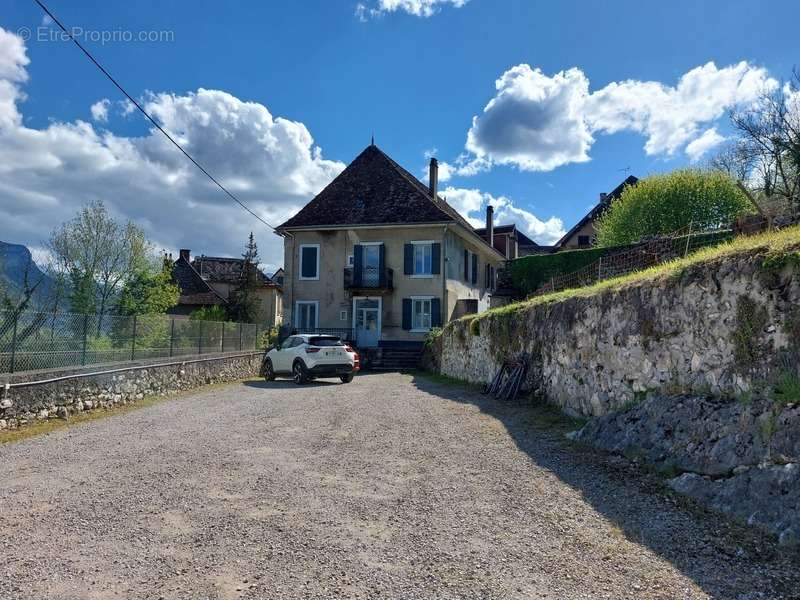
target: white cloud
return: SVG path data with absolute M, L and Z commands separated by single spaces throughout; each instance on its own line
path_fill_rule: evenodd
M 426 18 L 432 16 L 441 10 L 442 7 L 448 5 L 456 8 L 460 8 L 466 4 L 469 0 L 377 0 L 373 3 L 367 4 L 362 2 L 356 5 L 356 16 L 363 21 L 367 20 L 368 18 L 381 16 L 387 13 L 392 13 L 398 11 L 402 11 L 414 16 Z
M 19 110 L 20 83 L 27 79 L 25 48 L 20 39 L 0 29 L 0 222 L 4 223 L 2 240 L 40 246 L 53 228 L 70 217 L 81 204 L 94 199 L 103 200 L 114 214 L 137 221 L 159 247 L 173 250 L 182 247 L 209 254 L 240 255 L 248 233 L 254 230 L 265 266 L 272 269 L 282 264 L 282 241 L 232 202 L 157 131 L 133 138 L 95 129 L 88 121 L 54 122 L 41 129 L 24 127 Z M 223 91 L 201 89 L 187 94 L 150 94 L 145 101 L 147 110 L 207 168 L 263 218 L 271 222 L 300 208 L 345 167 L 342 163 L 326 160 L 303 123 L 273 116 L 263 104 L 243 101 Z
M 548 76 L 526 64 L 517 65 L 504 73 L 496 82 L 497 93 L 486 106 L 481 115 L 475 116 L 467 137 L 466 147 L 476 159 L 489 164 L 512 164 L 523 170 L 548 171 L 565 164 L 587 161 L 596 135 L 628 131 L 638 132 L 646 137 L 645 152 L 649 155 L 663 154 L 672 155 L 704 136 L 705 140 L 694 145 L 692 153 L 714 140 L 706 127 L 724 115 L 727 110 L 754 102 L 761 91 L 778 85 L 765 69 L 743 62 L 720 69 L 712 62 L 686 72 L 673 87 L 658 82 L 631 80 L 611 83 L 599 90 L 589 93 L 589 80 L 581 70 L 575 68 Z
M 92 117 L 92 119 L 98 122 L 103 123 L 108 122 L 108 113 L 109 107 L 111 103 L 109 99 L 102 99 L 97 102 L 91 105 L 90 110 Z
M 727 139 L 718 133 L 716 128 L 712 127 L 703 132 L 702 134 L 687 145 L 685 150 L 692 162 L 696 162 L 704 155 L 712 149 L 716 147 Z
M 559 240 L 565 233 L 563 223 L 559 218 L 552 216 L 546 220 L 541 219 L 529 211 L 515 206 L 513 201 L 504 196 L 495 197 L 488 193 L 475 189 L 457 188 L 450 186 L 440 192 L 454 208 L 476 228 L 485 227 L 485 211 L 487 205 L 492 205 L 495 210 L 495 225 L 516 223 L 517 227 L 539 244 L 550 245 Z

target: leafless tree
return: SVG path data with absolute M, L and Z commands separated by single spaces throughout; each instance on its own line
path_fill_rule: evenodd
M 711 163 L 748 183 L 751 189 L 760 192 L 767 198 L 776 197 L 782 199 L 795 211 L 800 210 L 800 72 L 796 68 L 791 79 L 763 92 L 753 106 L 731 113 L 731 120 L 740 137 L 734 144 L 734 149 L 727 148 Z

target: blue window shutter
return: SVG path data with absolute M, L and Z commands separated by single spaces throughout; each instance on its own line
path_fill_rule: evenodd
M 385 256 L 385 245 L 380 243 L 379 250 L 379 287 L 384 288 L 386 285 L 386 279 Z
M 478 257 L 477 254 L 472 254 L 472 273 L 471 282 L 473 285 L 477 284 Z
M 413 244 L 404 244 L 404 275 L 413 275 Z
M 358 244 L 354 246 L 354 257 L 353 276 L 352 280 L 353 286 L 358 287 L 362 285 L 363 257 L 363 246 Z
M 469 251 L 465 249 L 464 252 L 464 279 L 465 281 L 469 281 Z
M 440 298 L 432 298 L 431 303 L 431 327 L 442 327 L 442 319 L 441 302 Z
M 406 330 L 410 330 L 412 327 L 412 300 L 409 298 L 404 298 L 402 302 L 402 329 Z
M 301 250 L 301 276 L 307 278 L 312 278 L 319 275 L 316 271 L 317 267 L 317 255 L 318 249 L 315 247 L 303 247 Z
M 441 258 L 441 243 L 432 243 L 431 262 L 431 270 L 432 274 L 440 274 L 441 270 L 440 268 Z

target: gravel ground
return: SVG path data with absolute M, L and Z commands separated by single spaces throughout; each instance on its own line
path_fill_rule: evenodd
M 252 382 L 211 389 L 0 448 L 0 598 L 483 598 L 779 598 L 800 594 L 800 561 L 765 538 L 697 509 L 662 490 L 656 480 L 620 459 L 600 457 L 570 445 L 556 425 L 545 426 L 539 410 L 487 400 L 473 392 L 409 374 L 360 375 L 351 385 L 320 382 L 299 388 L 288 382 Z

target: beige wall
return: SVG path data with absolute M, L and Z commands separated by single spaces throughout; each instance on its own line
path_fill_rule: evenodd
M 293 237 L 286 236 L 284 244 L 284 264 L 285 274 L 284 297 L 284 323 L 293 322 L 295 302 L 299 300 L 319 301 L 319 326 L 325 328 L 353 328 L 353 295 L 344 288 L 344 270 L 348 265 L 348 256 L 352 254 L 354 245 L 367 242 L 383 242 L 385 246 L 386 267 L 393 270 L 393 290 L 380 294 L 375 293 L 369 297 L 382 297 L 382 310 L 381 339 L 398 340 L 423 340 L 424 334 L 402 330 L 402 299 L 414 296 L 431 296 L 440 298 L 445 312 L 444 318 L 448 321 L 457 299 L 476 297 L 488 308 L 488 298 L 484 289 L 483 269 L 490 252 L 483 253 L 479 243 L 468 243 L 468 248 L 479 253 L 478 290 L 463 282 L 463 240 L 443 225 L 383 228 L 357 228 L 342 230 L 314 231 L 293 231 Z M 446 285 L 443 273 L 425 278 L 418 278 L 404 275 L 404 245 L 412 241 L 430 241 L 442 244 L 442 256 L 448 259 L 440 270 L 446 272 L 448 277 Z M 320 244 L 320 280 L 299 280 L 296 273 L 299 263 L 299 247 L 303 244 Z M 497 257 L 497 265 L 503 262 Z
M 260 322 L 270 327 L 275 327 L 281 325 L 283 309 L 282 294 L 279 289 L 272 287 L 267 287 L 258 289 L 257 296 L 261 299 L 260 310 Z M 209 285 L 219 294 L 226 300 L 234 287 L 230 283 L 212 282 L 208 281 Z
M 596 230 L 594 226 L 594 221 L 589 221 L 562 244 L 562 248 L 584 248 L 588 246 L 579 246 L 578 242 L 579 236 L 586 235 L 590 237 L 590 246 L 593 246 L 595 242 Z

